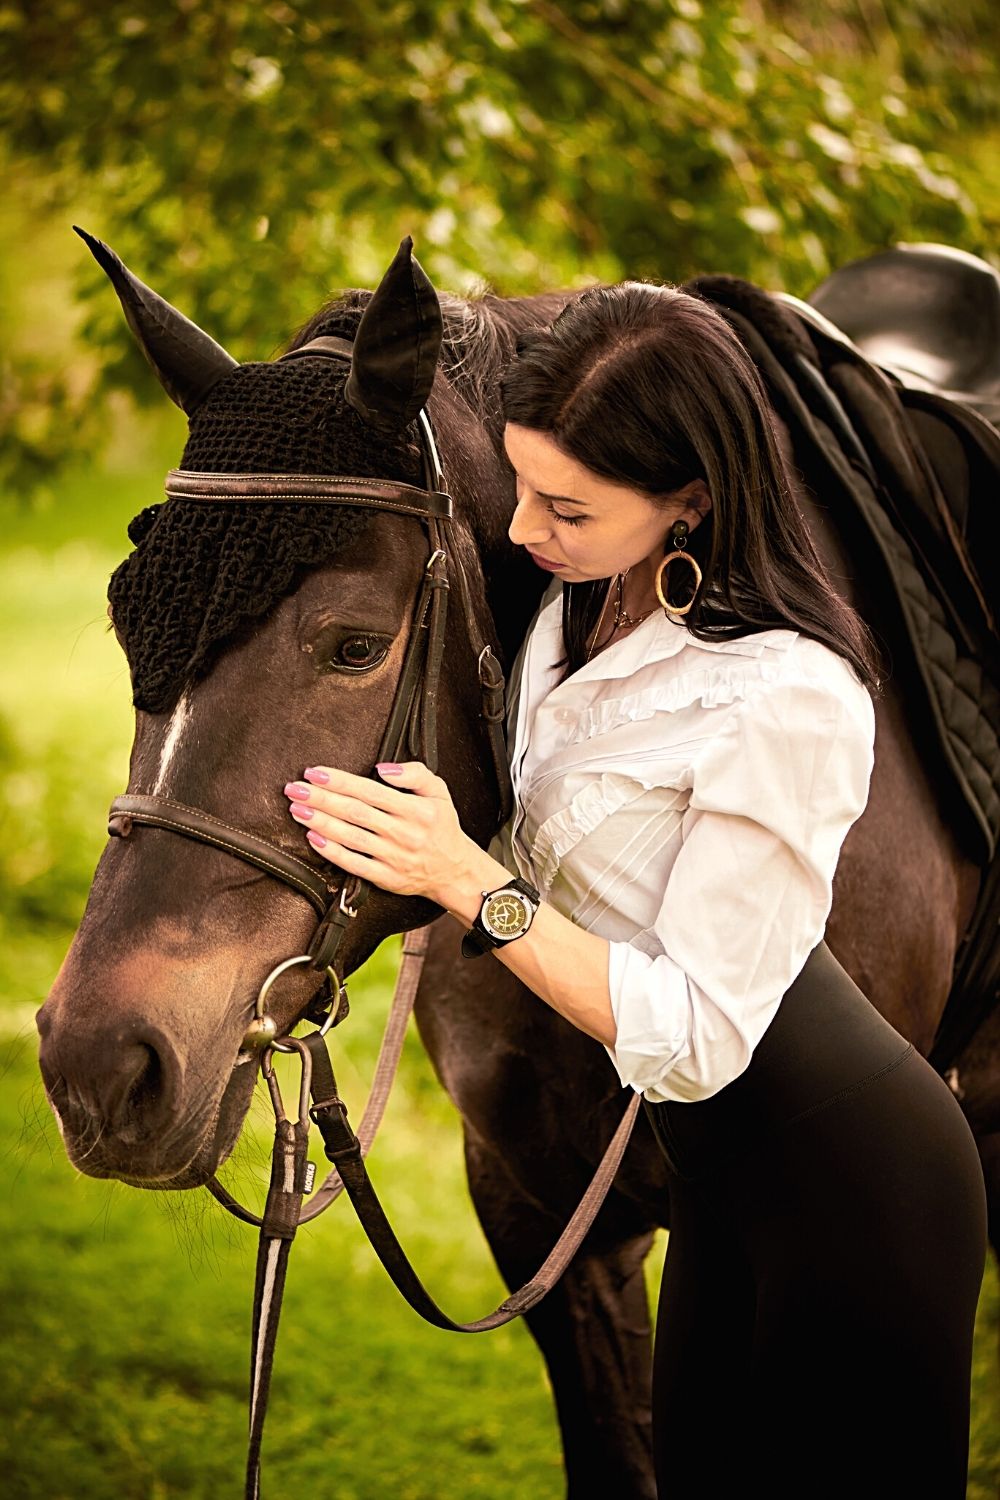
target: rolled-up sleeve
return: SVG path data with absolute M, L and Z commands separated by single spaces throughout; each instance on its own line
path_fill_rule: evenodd
M 699 1100 L 716 1092 L 744 1071 L 784 994 L 823 935 L 832 900 L 832 883 L 844 837 L 865 807 L 873 761 L 874 717 L 870 696 L 846 664 L 826 651 L 815 674 L 757 683 L 745 698 L 721 711 L 725 715 L 694 762 L 691 796 L 682 827 L 682 845 L 670 873 L 649 944 L 610 943 L 609 987 L 618 1036 L 610 1054 L 623 1083 L 656 1100 Z

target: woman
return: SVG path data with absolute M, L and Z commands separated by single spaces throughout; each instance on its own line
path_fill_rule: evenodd
M 526 645 L 510 750 L 518 808 L 496 860 L 462 834 L 445 785 L 420 764 L 380 764 L 380 783 L 317 766 L 285 790 L 310 843 L 337 866 L 396 893 L 426 895 L 469 928 L 462 950 L 473 960 L 490 951 L 545 1002 L 606 1047 L 624 1085 L 640 1091 L 671 1170 L 670 1239 L 654 1352 L 654 1442 L 659 1491 L 666 1497 L 725 1496 L 756 1481 L 765 1495 L 919 1496 L 956 1500 L 965 1493 L 971 1336 L 984 1255 L 983 1185 L 976 1151 L 959 1109 L 942 1082 L 865 1000 L 822 943 L 840 845 L 866 803 L 873 748 L 874 659 L 864 626 L 829 584 L 792 497 L 758 374 L 728 325 L 706 303 L 671 288 L 632 283 L 584 292 L 547 330 L 524 337 L 504 383 L 507 452 L 518 479 L 510 536 L 562 584 L 562 597 L 541 610 Z

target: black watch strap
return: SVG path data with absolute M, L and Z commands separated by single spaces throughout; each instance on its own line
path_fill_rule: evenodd
M 470 958 L 478 957 L 505 945 L 504 940 L 496 938 L 486 930 L 479 914 L 473 925 L 463 936 L 461 950 L 463 957 Z M 494 892 L 484 893 L 484 901 L 506 888 L 516 890 L 529 899 L 535 909 L 541 904 L 541 896 L 537 889 L 527 881 L 519 877 L 515 877 L 506 882 Z
M 494 945 L 493 940 L 480 928 L 474 926 L 465 932 L 462 939 L 461 950 L 463 958 L 471 958 L 482 956 L 491 951 Z

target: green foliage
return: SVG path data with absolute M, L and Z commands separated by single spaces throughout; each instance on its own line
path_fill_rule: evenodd
M 776 8 L 761 16 L 750 0 L 587 0 L 562 8 L 552 0 L 405 0 L 321 7 L 299 0 L 171 0 L 145 9 L 128 0 L 51 0 L 44 6 L 0 6 L 0 38 L 8 63 L 0 84 L 0 115 L 19 184 L 40 211 L 74 217 L 113 242 L 133 268 L 243 358 L 268 356 L 324 297 L 343 285 L 373 285 L 401 234 L 413 232 L 422 258 L 440 284 L 463 291 L 485 278 L 506 292 L 631 275 L 675 280 L 719 269 L 803 293 L 835 262 L 899 238 L 945 239 L 982 251 L 983 229 L 927 126 L 927 100 L 945 98 L 935 71 L 922 63 L 921 33 L 888 22 L 853 24 L 847 0 L 833 10 L 844 22 L 844 52 L 817 63 Z M 93 438 L 94 402 L 25 367 L 3 376 L 10 424 L 5 471 L 23 487 Z M 126 386 L 148 399 L 156 388 L 125 335 L 117 305 L 80 247 L 79 279 L 87 310 L 82 338 L 99 355 L 98 389 Z M 952 47 L 946 80 L 978 78 L 981 113 L 992 97 L 989 76 Z M 863 67 L 866 50 L 889 48 L 892 73 L 877 81 Z M 907 0 L 906 21 L 923 5 L 937 33 L 955 36 L 923 0 Z
M 46 810 L 56 806 L 65 809 L 66 820 L 77 829 L 92 808 L 92 792 L 73 777 L 71 767 L 51 753 L 33 757 L 30 766 L 8 731 L 0 724 L 0 898 L 11 920 L 34 927 L 53 926 L 62 932 L 79 917 L 81 893 L 87 890 L 93 866 L 85 851 L 90 840 L 73 839 L 66 845 L 62 820 L 52 822 Z
M 907 128 L 932 147 L 960 121 L 967 130 L 995 126 L 1000 95 L 1000 13 L 990 0 L 952 0 L 946 7 L 932 0 L 827 0 L 766 0 L 765 11 L 817 58 L 839 57 L 854 78 L 877 77 L 893 91 L 901 80 L 912 106 Z
M 0 915 L 16 928 L 46 929 L 63 937 L 78 921 L 97 857 L 105 840 L 103 812 L 113 793 L 124 786 L 131 721 L 127 671 L 115 641 L 107 634 L 102 595 L 112 557 L 84 541 L 70 541 L 49 554 L 37 548 L 19 547 L 0 558 Z

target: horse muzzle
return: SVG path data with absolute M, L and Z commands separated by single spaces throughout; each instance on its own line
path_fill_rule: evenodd
M 153 1187 L 193 1186 L 207 1180 L 235 1140 L 252 1095 L 256 1067 L 248 1056 L 244 1065 L 232 1068 L 241 1037 L 235 1037 L 225 1066 L 221 1061 L 218 1029 L 209 1034 L 207 1025 L 180 1027 L 161 986 L 152 983 L 137 994 L 120 977 L 99 996 L 82 989 L 65 969 L 37 1016 L 42 1078 L 71 1163 L 86 1175 Z

